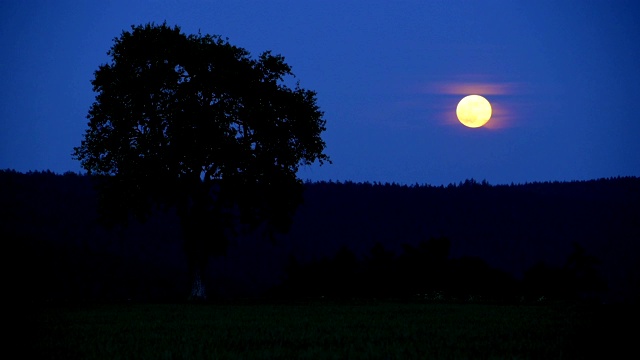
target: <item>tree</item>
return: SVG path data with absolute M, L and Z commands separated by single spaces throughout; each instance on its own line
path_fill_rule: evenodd
M 182 33 L 180 27 L 151 24 L 131 26 L 131 31 L 123 31 L 109 50 L 110 62 L 99 66 L 92 83 L 96 98 L 87 115 L 88 126 L 80 145 L 74 148 L 73 156 L 89 174 L 100 180 L 101 208 L 106 219 L 120 222 L 133 215 L 144 220 L 157 208 L 175 208 L 180 219 L 187 258 L 194 281 L 192 297 L 201 299 L 205 296 L 200 277 L 211 255 L 219 255 L 225 253 L 229 238 L 237 233 L 239 223 L 255 231 L 259 226 L 269 234 L 287 230 L 293 213 L 302 200 L 302 181 L 296 177 L 300 166 L 331 161 L 324 152 L 325 144 L 320 135 L 325 129 L 324 114 L 317 105 L 315 92 L 287 84 L 295 76 L 283 56 L 265 51 L 255 60 L 246 49 L 235 46 L 219 36 Z

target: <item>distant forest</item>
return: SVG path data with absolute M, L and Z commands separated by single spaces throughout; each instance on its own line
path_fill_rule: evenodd
M 637 303 L 640 298 L 640 177 L 620 177 L 583 181 L 493 185 L 471 179 L 447 186 L 341 182 L 306 182 L 303 205 L 297 210 L 291 231 L 272 242 L 258 234 L 242 234 L 233 240 L 227 255 L 212 260 L 206 279 L 210 295 L 221 298 L 266 296 L 281 297 L 417 297 L 428 299 L 535 301 L 543 299 L 583 299 L 595 301 Z M 17 270 L 7 275 L 19 300 L 70 301 L 95 300 L 169 301 L 185 299 L 190 289 L 177 218 L 171 211 L 157 213 L 146 222 L 108 228 L 98 221 L 97 193 L 93 189 L 91 177 L 74 173 L 56 174 L 48 171 L 22 173 L 5 169 L 0 172 L 0 237 L 9 247 L 8 255 Z

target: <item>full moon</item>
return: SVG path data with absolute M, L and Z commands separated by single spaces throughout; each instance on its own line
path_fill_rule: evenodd
M 458 104 L 456 111 L 457 116 L 460 122 L 464 125 L 471 128 L 477 128 L 486 124 L 491 117 L 492 113 L 491 105 L 487 99 L 478 95 L 470 95 L 463 98 Z

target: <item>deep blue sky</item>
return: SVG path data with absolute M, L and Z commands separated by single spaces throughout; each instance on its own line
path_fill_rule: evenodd
M 79 144 L 87 125 L 86 114 L 94 98 L 90 82 L 99 65 L 109 60 L 106 53 L 115 38 L 132 25 L 154 22 L 180 26 L 185 33 L 200 32 L 219 35 L 257 55 L 266 49 L 284 55 L 304 88 L 315 90 L 327 121 L 325 139 L 333 164 L 303 168 L 299 174 L 302 179 L 397 182 L 441 185 L 472 178 L 496 184 L 589 179 L 640 174 L 640 2 L 628 1 L 210 1 L 0 1 L 0 169 L 30 170 L 83 171 L 71 157 L 72 148 Z M 486 128 L 469 129 L 455 120 L 456 102 L 469 93 L 484 95 L 494 106 L 494 116 Z

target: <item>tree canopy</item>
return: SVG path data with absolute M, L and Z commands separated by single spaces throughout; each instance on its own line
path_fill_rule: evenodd
M 247 220 L 268 217 L 264 207 L 280 207 L 294 200 L 295 189 L 301 184 L 296 174 L 300 166 L 330 160 L 323 152 L 325 144 L 320 135 L 326 129 L 323 113 L 316 104 L 316 93 L 298 86 L 288 87 L 285 81 L 294 76 L 283 56 L 264 51 L 257 59 L 252 58 L 247 50 L 233 45 L 219 36 L 198 34 L 186 35 L 176 26 L 172 28 L 163 23 L 134 26 L 117 38 L 108 53 L 112 62 L 100 66 L 91 85 L 98 96 L 88 112 L 89 126 L 79 147 L 74 148 L 73 155 L 89 173 L 113 177 L 119 194 L 126 194 L 140 214 L 146 212 L 152 203 L 179 205 L 181 201 L 208 198 L 219 208 L 238 207 Z

